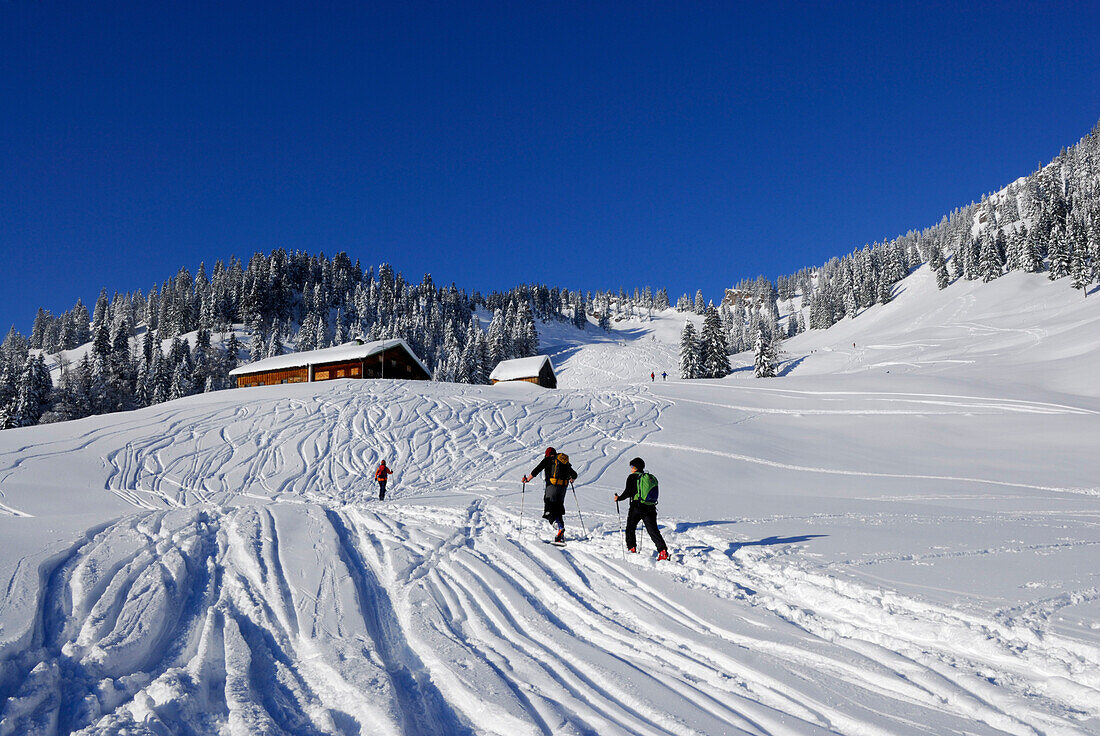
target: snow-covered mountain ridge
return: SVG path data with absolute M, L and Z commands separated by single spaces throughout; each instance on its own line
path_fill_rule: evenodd
M 826 330 L 789 339 L 780 379 L 757 380 L 745 369 L 715 381 L 660 380 L 662 369 L 675 376 L 681 313 L 623 324 L 609 337 L 552 325 L 540 337 L 558 366 L 561 389 L 407 382 L 347 381 L 214 392 L 130 412 L 0 433 L 0 733 L 474 733 L 481 734 L 966 733 L 1079 734 L 1100 732 L 1100 589 L 1095 562 L 1100 540 L 1100 489 L 1091 450 L 1100 438 L 1095 380 L 1100 303 L 1036 275 L 1010 274 L 992 283 L 959 282 L 940 292 L 923 270 L 900 283 L 895 299 Z M 643 530 L 640 555 L 624 555 L 614 502 L 635 454 L 661 479 L 660 517 L 674 560 L 658 564 Z M 570 543 L 563 551 L 545 544 L 539 489 L 519 482 L 550 444 L 568 452 L 581 476 L 567 506 Z M 385 504 L 374 501 L 371 471 L 384 456 L 397 471 Z

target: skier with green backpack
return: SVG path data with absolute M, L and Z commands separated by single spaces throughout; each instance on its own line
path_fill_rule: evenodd
M 625 489 L 622 493 L 614 496 L 616 503 L 622 500 L 629 500 L 625 537 L 626 546 L 631 553 L 637 553 L 636 528 L 639 522 L 643 522 L 658 551 L 658 560 L 668 560 L 667 546 L 660 532 L 657 522 L 657 504 L 659 491 L 657 478 L 649 473 L 645 472 L 645 462 L 637 457 L 630 461 L 631 473 L 627 479 Z

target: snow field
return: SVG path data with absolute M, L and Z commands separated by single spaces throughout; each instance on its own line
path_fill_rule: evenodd
M 1063 339 L 1046 318 L 1091 324 L 1092 304 L 1051 302 L 1033 315 L 1008 316 L 998 294 L 938 292 L 915 278 L 886 310 L 929 316 L 914 334 L 870 313 L 844 326 L 856 351 L 822 343 L 836 329 L 791 340 L 789 375 L 779 380 L 647 381 L 676 355 L 681 317 L 668 313 L 607 336 L 561 330 L 558 392 L 523 384 L 479 387 L 366 380 L 258 388 L 197 396 L 136 412 L 0 433 L 0 733 L 559 734 L 1100 734 L 1100 583 L 1096 566 L 1100 513 L 1093 455 L 1100 404 L 1086 386 L 1097 337 L 1080 338 L 1076 357 L 1057 361 L 1057 386 L 1035 383 L 1046 347 Z M 661 522 L 674 559 L 658 564 L 643 529 L 639 555 L 624 555 L 614 502 L 635 454 L 661 479 Z M 549 444 L 568 452 L 581 478 L 567 499 L 567 548 L 546 545 L 539 484 L 519 484 Z M 928 358 L 951 355 L 956 325 L 988 324 L 999 329 L 970 332 L 974 370 L 944 372 Z M 396 470 L 385 504 L 374 501 L 373 469 L 383 457 Z M 886 375 L 880 348 L 909 367 Z

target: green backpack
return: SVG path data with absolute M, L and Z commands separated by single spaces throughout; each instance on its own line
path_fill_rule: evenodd
M 643 472 L 638 475 L 636 482 L 636 493 L 635 497 L 639 503 L 650 505 L 656 505 L 658 501 L 658 495 L 659 491 L 657 478 L 653 475 L 647 472 Z

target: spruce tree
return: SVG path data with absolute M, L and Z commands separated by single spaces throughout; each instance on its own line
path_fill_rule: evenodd
M 1087 299 L 1088 289 L 1092 282 L 1094 276 L 1093 265 L 1091 262 L 1091 256 L 1086 247 L 1079 247 L 1074 250 L 1070 267 L 1070 274 L 1073 288 L 1082 291 L 1084 295 Z
M 727 342 L 717 310 L 711 305 L 706 312 L 703 328 L 700 334 L 700 347 L 703 377 L 710 378 L 720 378 L 726 376 L 730 371 Z
M 488 357 L 490 365 L 490 370 L 502 361 L 511 358 L 511 342 L 505 324 L 505 314 L 498 308 L 494 314 L 488 333 Z
M 892 284 L 885 280 L 881 281 L 878 296 L 878 302 L 881 304 L 886 304 L 893 300 L 893 293 Z
M 946 263 L 941 249 L 938 245 L 933 247 L 930 256 L 929 265 L 935 276 L 938 289 L 942 290 L 949 285 L 950 279 L 947 270 Z
M 858 304 L 856 300 L 855 295 L 850 289 L 844 292 L 844 304 L 846 317 L 851 318 L 856 318 L 858 311 Z
M 754 345 L 754 368 L 755 376 L 760 378 L 777 376 L 778 354 L 778 345 L 773 334 L 770 334 L 762 323 L 757 327 Z
M 7 429 L 18 426 L 19 422 L 16 407 L 19 389 L 19 374 L 15 371 L 14 366 L 5 359 L 0 359 L 0 429 Z
M 239 363 L 241 346 L 236 333 L 230 333 L 229 337 L 224 341 L 225 359 L 227 371 L 231 371 L 237 367 Z
M 1029 273 L 1037 273 L 1042 270 L 1043 264 L 1042 252 L 1037 229 L 1033 228 L 1026 233 L 1023 239 L 1020 251 L 1020 270 Z
M 983 282 L 987 283 L 1001 276 L 1003 269 L 1003 263 L 1000 258 L 996 242 L 993 237 L 988 235 L 982 238 L 980 248 L 980 260 L 979 269 Z
M 1053 281 L 1069 275 L 1072 256 L 1071 241 L 1066 229 L 1057 224 L 1052 230 L 1048 248 L 1049 260 L 1049 269 L 1048 278 Z
M 689 320 L 685 325 L 681 334 L 680 347 L 680 373 L 682 379 L 693 379 L 701 377 L 701 370 L 700 349 L 694 324 Z
M 194 389 L 185 364 L 182 362 L 175 367 L 171 380 L 169 399 L 176 400 L 192 394 Z
M 38 354 L 27 357 L 19 382 L 16 404 L 16 420 L 19 426 L 32 426 L 38 424 L 40 419 L 48 404 L 52 383 L 49 373 L 42 356 Z

